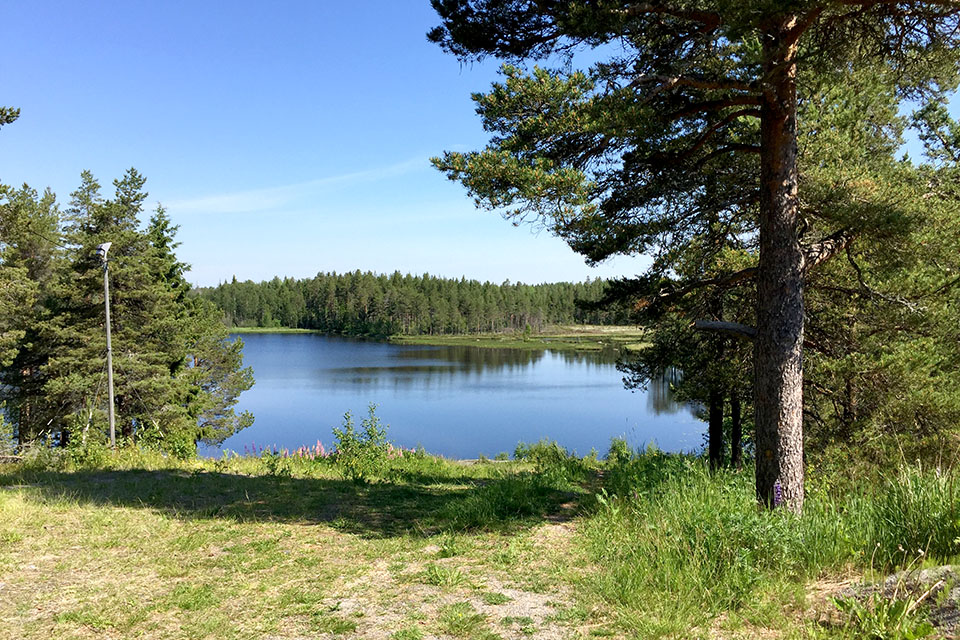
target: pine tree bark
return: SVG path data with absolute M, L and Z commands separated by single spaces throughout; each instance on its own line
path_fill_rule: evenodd
M 755 344 L 756 491 L 759 502 L 769 507 L 783 505 L 798 514 L 803 508 L 802 420 L 803 260 L 797 233 L 798 215 L 796 45 L 796 17 L 780 18 L 769 27 L 763 43 L 764 75 L 761 111 L 760 257 L 757 278 L 757 333 Z

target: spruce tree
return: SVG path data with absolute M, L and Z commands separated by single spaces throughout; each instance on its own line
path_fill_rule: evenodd
M 103 310 L 103 268 L 94 248 L 104 242 L 110 242 L 109 267 L 117 424 L 123 440 L 154 446 L 182 455 L 191 455 L 198 440 L 216 443 L 252 422 L 251 415 L 236 416 L 233 411 L 239 393 L 253 385 L 251 370 L 242 368 L 241 343 L 230 343 L 219 316 L 208 303 L 191 296 L 184 275 L 185 265 L 176 259 L 175 229 L 162 207 L 155 212 L 145 230 L 139 228 L 145 198 L 145 178 L 133 169 L 114 182 L 115 196 L 107 201 L 100 194 L 100 185 L 89 172 L 84 172 L 80 188 L 73 193 L 68 211 L 67 239 L 70 246 L 56 296 L 57 306 L 51 325 L 51 355 L 44 368 L 44 394 L 58 408 L 54 425 L 64 444 L 79 431 L 85 437 L 103 427 L 105 334 Z
M 60 235 L 60 214 L 53 194 L 47 191 L 40 195 L 27 185 L 17 190 L 0 184 L 0 392 L 13 423 L 18 426 L 17 434 L 20 445 L 42 434 L 56 414 L 56 410 L 42 393 L 44 378 L 43 369 L 49 356 L 50 344 L 49 326 L 53 315 L 57 274 L 61 259 L 59 255 Z

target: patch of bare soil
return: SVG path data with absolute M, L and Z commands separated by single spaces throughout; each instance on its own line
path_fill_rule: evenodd
M 470 571 L 468 583 L 454 588 L 437 586 L 410 581 L 411 572 L 407 571 L 399 579 L 389 570 L 386 560 L 378 560 L 360 577 L 342 586 L 320 604 L 332 614 L 356 623 L 354 636 L 374 640 L 385 640 L 395 631 L 413 626 L 419 627 L 425 638 L 436 638 L 443 611 L 451 605 L 469 603 L 473 610 L 485 619 L 486 626 L 505 640 L 520 640 L 526 638 L 557 640 L 571 636 L 571 628 L 554 620 L 558 611 L 570 605 L 569 593 L 535 593 L 511 587 L 509 580 L 475 569 Z M 503 603 L 489 604 L 483 595 L 492 592 L 505 596 Z
M 353 622 L 357 626 L 350 636 L 376 640 L 387 640 L 396 630 L 417 627 L 425 639 L 443 638 L 443 616 L 454 604 L 463 607 L 466 602 L 472 611 L 482 617 L 485 628 L 504 640 L 523 640 L 528 639 L 555 640 L 588 636 L 592 625 L 588 621 L 569 618 L 563 614 L 574 607 L 574 599 L 569 587 L 552 585 L 546 590 L 531 591 L 524 588 L 510 573 L 469 557 L 436 558 L 439 547 L 429 546 L 422 550 L 423 559 L 406 565 L 401 572 L 391 568 L 388 559 L 376 560 L 358 577 L 332 589 L 320 606 L 333 615 Z M 547 562 L 546 556 L 568 548 L 575 530 L 574 522 L 545 523 L 532 533 L 531 540 L 536 549 L 544 549 L 540 556 Z M 428 565 L 438 565 L 462 572 L 463 582 L 453 585 L 428 585 L 421 577 Z

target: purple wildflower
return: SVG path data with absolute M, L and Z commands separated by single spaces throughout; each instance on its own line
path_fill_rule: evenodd
M 773 492 L 774 506 L 778 507 L 782 505 L 784 501 L 783 497 L 783 493 L 781 484 L 779 480 L 777 480 L 774 485 Z

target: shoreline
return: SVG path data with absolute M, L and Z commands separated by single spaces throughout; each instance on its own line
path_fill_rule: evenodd
M 320 330 L 288 328 L 240 327 L 227 328 L 231 334 L 309 334 L 330 335 L 387 342 L 400 345 L 441 346 L 467 346 L 472 347 L 528 350 L 587 351 L 593 352 L 607 350 L 626 351 L 636 351 L 648 346 L 646 330 L 635 326 L 565 325 L 551 328 L 543 332 L 525 335 L 521 332 L 468 334 L 422 335 L 404 335 L 380 336 L 329 334 Z

